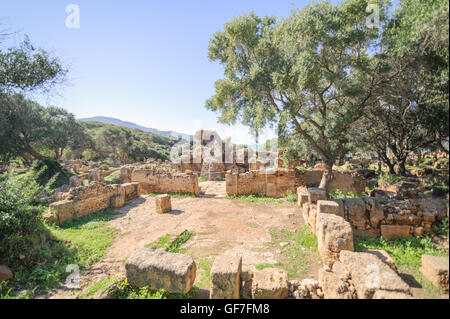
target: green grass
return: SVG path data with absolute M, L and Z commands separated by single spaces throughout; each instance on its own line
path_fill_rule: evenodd
M 433 227 L 433 232 L 440 235 L 446 235 L 448 238 L 449 236 L 449 219 L 450 218 L 446 217 L 437 225 Z
M 118 171 L 115 171 L 109 175 L 104 178 L 105 181 L 113 182 L 116 181 L 120 181 L 120 170 L 116 170 Z
M 196 260 L 197 268 L 198 266 L 199 271 L 198 275 L 200 279 L 197 283 L 196 286 L 200 288 L 203 287 L 208 287 L 210 286 L 211 274 L 211 269 L 214 262 L 214 256 L 211 256 L 206 259 L 204 259 Z
M 297 194 L 293 194 L 291 190 L 289 190 L 287 191 L 286 200 L 289 202 L 296 202 L 297 200 Z
M 381 185 L 402 185 L 404 181 L 404 177 L 398 175 L 394 175 L 389 173 L 383 172 L 385 173 L 381 173 L 378 178 L 378 184 Z
M 196 234 L 194 231 L 185 230 L 184 232 L 177 236 L 172 234 L 167 234 L 161 237 L 156 241 L 145 245 L 146 248 L 161 248 L 168 252 L 177 253 L 184 253 L 186 249 L 182 249 L 181 246 L 185 243 L 192 237 Z
M 369 195 L 365 192 L 360 193 L 362 194 L 357 195 L 350 191 L 346 193 L 343 193 L 339 188 L 332 193 L 329 194 L 330 198 L 333 199 L 352 198 L 360 198 L 368 196 Z
M 59 287 L 68 275 L 65 268 L 71 264 L 76 264 L 82 270 L 102 258 L 112 243 L 116 231 L 108 226 L 107 222 L 117 213 L 112 211 L 104 211 L 72 221 L 61 226 L 51 226 L 43 224 L 27 237 L 27 250 L 22 252 L 25 257 L 23 261 L 19 261 L 12 269 L 15 278 L 6 283 L 0 284 L 0 298 L 31 298 L 50 289 Z M 16 295 L 21 291 L 25 292 L 20 296 Z
M 281 267 L 284 265 L 280 262 L 279 262 L 274 264 L 268 263 L 260 263 L 255 266 L 256 269 L 258 270 L 262 270 L 266 268 Z
M 204 178 L 200 177 L 198 179 L 199 184 L 201 182 L 207 182 L 208 180 Z
M 162 289 L 155 291 L 150 290 L 148 287 L 138 288 L 130 286 L 125 279 L 121 281 L 116 281 L 116 286 L 113 290 L 109 292 L 111 299 L 191 299 L 192 295 L 196 295 L 196 289 L 193 289 L 192 294 L 171 294 L 167 293 Z
M 117 281 L 117 279 L 113 277 L 114 278 L 108 278 L 101 281 L 89 288 L 85 294 L 82 296 L 86 298 L 92 296 L 99 291 L 103 291 L 107 290 L 109 286 L 113 283 Z
M 393 259 L 401 276 L 405 278 L 412 276 L 412 280 L 422 286 L 430 297 L 435 297 L 443 293 L 442 289 L 435 287 L 427 280 L 423 276 L 420 269 L 421 265 L 421 256 L 425 254 L 435 256 L 448 256 L 448 251 L 445 249 L 434 244 L 429 237 L 422 237 L 400 238 L 389 241 L 381 237 L 379 238 L 370 238 L 362 236 L 354 238 L 355 247 L 355 251 L 361 251 L 364 249 L 378 249 L 385 250 Z
M 231 196 L 227 196 L 224 198 L 231 199 L 238 199 L 252 203 L 256 204 L 269 203 L 273 203 L 278 204 L 283 203 L 283 200 L 269 197 L 263 197 L 256 195 L 241 195 L 239 196 L 233 195 Z
M 287 270 L 290 279 L 296 278 L 302 275 L 306 275 L 310 268 L 310 264 L 313 259 L 320 260 L 317 248 L 317 238 L 309 229 L 305 224 L 295 231 L 292 231 L 284 229 L 271 228 L 269 231 L 272 239 L 269 245 L 279 248 L 281 242 L 285 242 L 289 244 L 281 248 L 282 252 L 283 260 L 276 265 L 280 266 L 283 269 Z
M 113 242 L 114 234 L 118 231 L 108 226 L 107 222 L 113 218 L 117 213 L 110 210 L 106 210 L 101 212 L 83 217 L 66 223 L 61 226 L 50 227 L 50 231 L 53 236 L 59 240 L 67 243 L 71 246 L 75 248 L 77 257 L 77 263 L 81 268 L 86 267 L 101 259 Z
M 193 194 L 189 193 L 164 193 L 165 194 L 167 194 L 174 198 L 180 198 L 197 197 Z M 163 194 L 163 193 L 148 193 L 147 195 L 152 196 L 150 197 L 155 197 Z

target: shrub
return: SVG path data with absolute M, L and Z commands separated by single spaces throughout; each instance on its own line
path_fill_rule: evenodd
M 287 193 L 286 200 L 289 202 L 296 202 L 297 200 L 297 195 L 292 193 L 292 191 L 291 190 L 287 190 L 287 191 L 286 195 Z
M 69 183 L 69 179 L 74 173 L 70 172 L 60 165 L 56 160 L 48 158 L 44 158 L 34 163 L 31 170 L 33 173 L 37 182 L 41 185 L 44 186 L 44 185 L 51 189 L 55 189 L 61 186 Z

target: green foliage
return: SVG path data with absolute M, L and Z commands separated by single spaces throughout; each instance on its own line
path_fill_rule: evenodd
M 274 228 L 270 229 L 271 240 L 270 245 L 278 248 L 282 242 L 287 243 L 282 249 L 283 260 L 275 265 L 288 271 L 289 278 L 295 278 L 300 275 L 304 275 L 309 271 L 311 259 L 315 259 L 319 260 L 319 256 L 317 250 L 317 238 L 309 229 L 306 225 L 303 225 L 295 231 L 291 231 L 284 229 L 278 229 Z M 269 265 L 264 264 L 259 266 L 264 268 Z
M 288 190 L 287 193 L 286 200 L 289 202 L 296 202 L 297 200 L 297 194 L 293 194 L 291 190 Z
M 204 178 L 200 177 L 198 179 L 199 184 L 201 182 L 207 182 L 208 180 Z
M 109 292 L 112 299 L 190 299 L 192 298 L 191 294 L 171 294 L 167 293 L 162 289 L 155 291 L 150 290 L 148 287 L 138 288 L 133 287 L 129 285 L 125 279 L 119 282 L 117 282 L 116 286 L 113 291 Z
M 439 225 L 433 227 L 433 232 L 437 234 L 442 234 L 447 236 L 448 239 L 449 235 L 449 219 L 450 218 L 446 217 L 439 223 Z
M 279 263 L 272 264 L 270 263 L 260 263 L 255 266 L 256 269 L 258 270 L 262 270 L 266 268 L 271 268 L 283 266 L 283 264 L 279 262 Z
M 352 198 L 360 198 L 368 196 L 369 195 L 365 192 L 360 193 L 362 194 L 357 195 L 350 191 L 346 193 L 343 193 L 339 188 L 332 193 L 329 194 L 330 198 L 333 199 Z
M 211 275 L 211 271 L 214 261 L 214 257 L 210 257 L 203 259 L 199 259 L 201 260 L 194 258 L 194 260 L 195 260 L 199 270 L 199 276 L 200 280 L 195 284 L 199 287 L 210 287 Z
M 189 239 L 195 235 L 194 231 L 186 230 L 178 236 L 176 236 L 171 234 L 167 234 L 161 237 L 156 241 L 149 244 L 145 245 L 146 248 L 163 248 L 165 251 L 175 253 L 182 253 L 184 250 L 180 248 L 183 244 L 187 242 Z M 174 241 L 171 239 L 175 237 Z
M 378 184 L 381 185 L 402 185 L 404 181 L 403 177 L 401 176 L 394 175 L 387 172 L 383 172 L 379 175 L 378 180 Z
M 251 203 L 258 204 L 269 203 L 273 203 L 278 204 L 283 202 L 283 200 L 269 197 L 262 197 L 258 195 L 241 195 L 239 196 L 233 195 L 229 196 L 224 197 L 230 199 L 238 199 L 246 201 Z
M 210 41 L 209 48 L 209 59 L 221 63 L 224 68 L 224 78 L 215 82 L 215 95 L 206 101 L 206 108 L 219 113 L 219 122 L 233 125 L 238 119 L 254 131 L 258 131 L 268 124 L 277 125 L 282 135 L 288 138 L 294 134 L 301 140 L 305 141 L 325 162 L 331 165 L 342 153 L 348 141 L 348 133 L 352 124 L 361 117 L 366 107 L 371 101 L 376 76 L 383 72 L 371 53 L 378 40 L 378 29 L 365 28 L 367 1 L 347 0 L 336 5 L 329 2 L 314 2 L 299 10 L 294 10 L 289 17 L 277 20 L 273 17 L 259 17 L 252 13 L 237 17 L 228 22 L 222 30 L 215 33 Z M 382 1 L 378 1 L 380 9 L 380 23 L 385 23 L 386 6 Z
M 31 44 L 30 40 L 26 37 L 22 44 L 16 48 L 10 48 L 5 52 L 0 49 L 0 94 L 3 92 L 9 92 L 40 89 L 46 91 L 55 84 L 62 81 L 67 72 L 60 63 L 57 58 L 51 56 L 44 50 L 36 47 Z
M 120 183 L 120 170 L 119 170 L 117 171 L 116 171 L 107 176 L 106 176 L 104 180 L 107 181 L 114 183 Z
M 37 161 L 32 165 L 31 172 L 35 177 L 37 182 L 41 185 L 46 186 L 50 189 L 54 189 L 59 187 L 63 185 L 69 185 L 69 178 L 75 174 L 67 170 L 59 164 L 56 160 L 49 158 L 44 158 Z
M 446 255 L 446 251 L 433 243 L 429 237 L 422 237 L 400 238 L 394 239 L 389 241 L 383 238 L 356 237 L 354 241 L 355 243 L 355 251 L 361 251 L 364 249 L 381 249 L 386 251 L 393 259 L 397 267 L 401 268 L 404 267 L 410 267 L 418 269 L 421 265 L 421 256 L 425 254 L 436 256 L 442 256 Z

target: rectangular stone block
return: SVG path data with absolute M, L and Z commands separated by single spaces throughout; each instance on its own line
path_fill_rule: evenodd
M 155 197 L 156 212 L 159 213 L 164 213 L 169 212 L 172 210 L 171 203 L 171 198 L 169 195 L 165 194 L 161 195 L 159 195 Z
M 327 200 L 327 195 L 325 190 L 317 188 L 308 188 L 308 201 L 310 204 L 314 204 L 318 202 L 316 201 L 323 200 Z
M 275 268 L 267 268 L 256 272 L 254 275 L 252 287 L 252 295 L 253 299 L 282 299 L 287 298 L 289 294 L 288 281 L 288 275 L 287 271 L 281 269 Z
M 298 187 L 297 190 L 297 203 L 299 207 L 300 207 L 304 206 L 302 205 L 308 202 L 308 193 L 306 187 Z
M 126 275 L 128 283 L 132 286 L 141 288 L 147 286 L 150 290 L 155 291 L 162 289 L 169 293 L 176 293 L 185 294 L 191 292 L 196 276 L 196 265 L 193 259 L 188 255 L 166 252 L 161 249 L 142 248 L 134 252 L 126 262 L 125 266 L 126 270 Z
M 240 278 L 242 270 L 242 257 L 234 255 L 225 254 L 217 257 L 215 260 L 211 270 L 211 280 L 210 299 L 239 299 L 240 295 L 240 286 L 241 282 Z
M 50 209 L 56 216 L 59 223 L 60 224 L 64 223 L 66 221 L 73 219 L 73 218 L 75 214 L 74 206 L 74 202 L 71 200 L 64 200 L 62 201 L 61 201 L 50 204 Z
M 381 236 L 388 240 L 398 237 L 410 237 L 411 235 L 411 227 L 406 225 L 381 225 Z
M 317 203 L 317 209 L 318 213 L 328 214 L 332 214 L 344 217 L 344 207 L 339 205 L 339 202 L 335 201 L 325 200 L 319 200 Z
M 425 278 L 426 278 L 436 286 L 444 288 L 447 292 L 449 289 L 449 257 L 432 256 L 426 255 L 422 255 L 422 264 L 421 271 Z

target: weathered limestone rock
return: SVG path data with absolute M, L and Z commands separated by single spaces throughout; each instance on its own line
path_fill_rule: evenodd
M 187 255 L 166 252 L 160 249 L 143 248 L 134 252 L 127 261 L 125 265 L 127 280 L 131 286 L 140 287 L 148 286 L 152 290 L 164 289 L 167 293 L 179 293 L 183 294 L 191 292 L 196 275 L 196 265 L 193 259 Z
M 89 183 L 94 182 L 104 182 L 104 178 L 101 175 L 100 170 L 96 169 L 92 170 L 91 169 L 88 173 L 88 177 Z
M 308 191 L 308 202 L 311 204 L 315 204 L 320 200 L 325 200 L 327 199 L 327 195 L 325 190 L 317 188 L 308 188 L 307 193 Z
M 398 237 L 410 237 L 411 230 L 411 226 L 403 225 L 381 225 L 381 236 L 388 240 Z
M 345 277 L 342 273 L 333 271 L 325 267 L 320 269 L 319 270 L 319 283 L 320 287 L 322 287 L 325 299 L 354 299 L 354 294 L 350 285 Z
M 317 212 L 319 213 L 328 214 L 332 214 L 337 215 L 341 217 L 344 217 L 344 210 L 343 206 L 340 206 L 338 201 L 323 200 L 319 200 L 317 203 Z
M 124 206 L 126 198 L 125 193 L 125 188 L 121 187 L 118 187 L 115 195 L 112 196 L 111 199 L 110 207 L 113 208 L 119 208 Z
M 422 265 L 421 270 L 423 275 L 436 286 L 444 288 L 447 292 L 449 289 L 449 257 L 440 257 L 436 256 L 422 255 Z
M 72 219 L 74 215 L 74 204 L 72 200 L 64 200 L 59 202 L 51 203 L 49 207 L 51 211 L 55 212 L 57 220 L 58 220 L 59 224 L 65 223 L 64 222 Z
M 138 190 L 139 192 L 138 186 L 139 188 L 139 183 L 126 183 L 121 185 L 121 187 L 123 187 L 125 191 L 125 196 L 126 200 L 129 200 L 138 197 L 139 195 Z
M 13 278 L 13 274 L 9 267 L 8 267 L 4 265 L 0 265 L 0 282 L 7 281 Z
M 172 210 L 171 203 L 171 198 L 169 195 L 165 194 L 161 195 L 159 195 L 155 197 L 156 212 L 159 213 L 164 213 L 169 212 Z
M 414 299 L 412 295 L 402 292 L 391 291 L 381 290 L 377 290 L 374 295 L 372 299 Z
M 299 207 L 300 207 L 304 206 L 302 205 L 308 202 L 308 195 L 307 188 L 303 186 L 297 188 L 297 203 Z
M 361 199 L 357 198 L 347 198 L 343 201 L 345 202 L 346 211 L 348 212 L 348 216 L 350 223 L 353 227 L 361 229 L 365 229 L 366 227 L 367 221 L 366 210 L 366 206 L 365 202 Z
M 317 216 L 317 231 L 316 231 L 318 242 L 318 249 L 323 262 L 326 266 L 332 267 L 333 263 L 339 259 L 339 255 L 342 250 L 347 250 L 354 251 L 353 240 L 353 231 L 351 225 L 341 217 L 333 214 L 323 214 L 319 213 Z
M 71 176 L 69 179 L 69 187 L 72 188 L 81 186 L 82 182 L 82 179 L 78 176 Z
M 356 290 L 358 299 L 371 299 L 378 290 L 400 292 L 411 295 L 410 287 L 400 278 L 398 274 L 394 271 L 384 262 L 375 255 L 367 252 L 360 252 L 342 251 L 340 255 L 340 262 L 345 270 L 350 273 L 352 282 Z
M 316 280 L 307 278 L 307 279 L 302 280 L 298 286 L 298 290 L 294 291 L 294 297 L 297 299 L 323 299 L 324 295 L 319 286 L 319 282 Z
M 364 249 L 363 252 L 370 253 L 375 255 L 382 261 L 388 265 L 392 270 L 397 271 L 397 269 L 394 261 L 391 257 L 385 250 L 371 249 Z
M 131 181 L 132 167 L 122 167 L 120 170 L 120 182 L 123 184 L 132 182 Z
M 254 274 L 252 289 L 252 293 L 253 299 L 283 299 L 289 296 L 288 280 L 288 275 L 287 271 L 281 269 L 275 268 L 265 268 L 264 270 L 258 271 Z
M 215 259 L 214 263 L 211 269 L 211 282 L 210 299 L 239 299 L 240 295 L 240 291 L 242 266 L 242 257 L 236 255 L 224 254 Z

